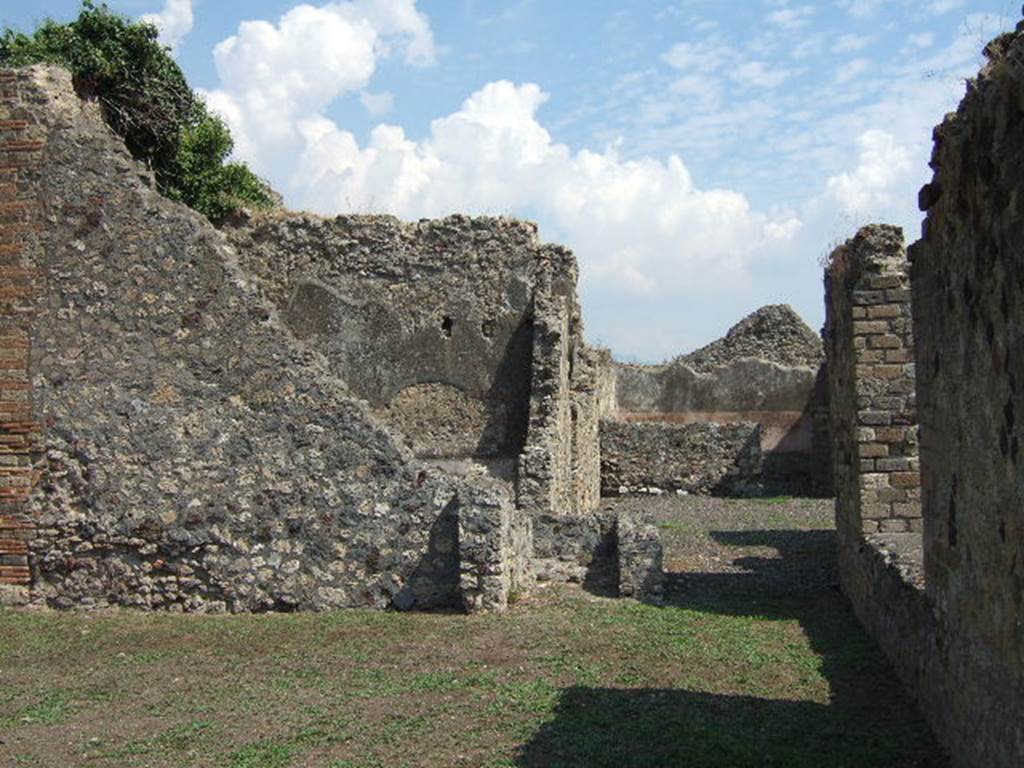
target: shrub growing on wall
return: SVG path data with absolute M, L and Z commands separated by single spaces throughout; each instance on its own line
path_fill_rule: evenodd
M 130 152 L 153 169 L 160 191 L 169 198 L 181 201 L 217 222 L 239 208 L 267 208 L 275 205 L 275 197 L 269 186 L 242 163 L 227 161 L 234 144 L 227 126 L 209 110 L 189 85 L 167 48 L 159 44 L 156 26 L 135 21 L 86 0 L 77 19 L 65 24 L 47 20 L 30 36 L 7 28 L 0 37 L 0 67 L 15 67 L 38 63 L 57 63 L 69 69 L 80 95 L 98 100 L 112 129 L 123 138 Z

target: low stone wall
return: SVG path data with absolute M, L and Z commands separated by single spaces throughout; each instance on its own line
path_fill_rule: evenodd
M 458 499 L 459 510 L 458 519 L 459 583 L 463 608 L 471 613 L 480 610 L 504 610 L 514 596 L 531 588 L 532 574 L 531 561 L 533 548 L 532 525 L 529 516 L 520 513 L 510 498 L 499 488 L 496 493 L 477 488 L 464 490 Z
M 623 510 L 599 509 L 588 514 L 574 515 L 538 515 L 533 522 L 533 565 L 538 582 L 565 581 L 582 584 L 596 591 L 631 597 L 650 602 L 659 602 L 663 593 L 662 546 L 657 528 L 647 516 Z
M 763 460 L 760 426 L 755 423 L 724 424 L 711 422 L 685 423 L 635 422 L 605 419 L 601 424 L 602 492 L 605 496 L 683 492 L 722 495 L 758 495 L 763 488 Z
M 920 534 L 871 534 L 856 545 L 839 549 L 839 562 L 844 592 L 849 598 L 860 621 L 875 638 L 940 741 L 951 751 L 954 766 L 1018 766 L 1024 751 L 1024 730 L 1020 718 L 1024 689 L 1017 673 L 1009 673 L 989 643 L 959 626 L 926 595 L 921 571 Z

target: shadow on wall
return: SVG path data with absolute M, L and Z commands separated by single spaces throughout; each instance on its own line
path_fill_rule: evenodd
M 708 690 L 568 687 L 561 692 L 556 715 L 521 748 L 515 765 L 526 768 L 693 766 L 697 768 L 801 768 L 944 768 L 948 766 L 882 655 L 857 622 L 848 605 L 835 588 L 834 531 L 756 530 L 712 533 L 717 542 L 736 546 L 769 547 L 779 551 L 781 558 L 741 557 L 732 561 L 744 572 L 668 574 L 664 606 L 645 608 L 635 616 L 638 622 L 653 621 L 666 628 L 664 612 L 670 612 L 674 637 L 667 638 L 682 666 L 691 647 L 696 659 L 707 659 L 702 614 L 750 617 L 758 622 L 796 619 L 820 661 L 820 669 L 794 670 L 802 676 L 822 675 L 829 683 L 829 703 L 737 695 L 727 691 L 751 687 L 744 673 L 764 655 L 772 662 L 787 649 L 764 643 L 756 625 L 749 628 L 749 646 L 731 639 L 723 644 L 719 669 L 695 670 L 695 676 Z M 727 631 L 747 632 L 747 627 L 730 623 Z
M 738 475 L 730 474 L 722 478 L 710 490 L 711 496 L 724 497 L 765 496 L 787 496 L 821 498 L 831 498 L 834 494 L 832 474 L 831 437 L 828 422 L 829 418 L 827 368 L 822 364 L 817 373 L 814 387 L 799 417 L 788 425 L 784 434 L 772 440 L 773 448 L 765 449 L 765 430 L 772 427 L 760 423 L 736 453 L 733 465 L 741 469 Z M 743 475 L 743 468 L 753 466 L 759 468 L 752 477 Z
M 504 405 L 505 422 L 501 424 L 489 423 L 477 444 L 475 455 L 481 457 L 492 456 L 496 453 L 512 458 L 519 455 L 525 445 L 528 427 L 531 387 L 531 371 L 533 348 L 533 319 L 527 316 L 521 323 L 508 341 L 494 374 L 491 386 L 485 398 L 486 402 Z M 492 436 L 495 432 L 503 433 L 504 437 L 496 446 Z M 492 415 L 498 409 L 491 409 Z
M 440 613 L 463 612 L 461 600 L 460 567 L 458 548 L 458 502 L 454 498 L 443 510 L 431 527 L 428 541 L 427 550 L 404 586 L 391 600 L 391 607 L 404 611 L 418 608 Z

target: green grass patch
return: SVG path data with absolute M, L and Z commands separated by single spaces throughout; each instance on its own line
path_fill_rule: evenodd
M 246 768 L 310 765 L 345 767 L 586 768 L 645 766 L 890 768 L 894 765 L 941 766 L 934 743 L 877 648 L 857 623 L 846 601 L 825 582 L 805 583 L 806 570 L 781 568 L 786 558 L 830 557 L 830 542 L 820 529 L 828 503 L 816 506 L 746 504 L 744 516 L 730 520 L 731 507 L 720 503 L 706 522 L 682 514 L 667 541 L 666 561 L 688 555 L 691 537 L 712 548 L 722 570 L 679 582 L 663 607 L 598 597 L 572 587 L 538 590 L 503 614 L 464 616 L 348 611 L 320 615 L 184 616 L 119 613 L 96 615 L 0 611 L 0 659 L 6 680 L 0 698 L 5 764 Z

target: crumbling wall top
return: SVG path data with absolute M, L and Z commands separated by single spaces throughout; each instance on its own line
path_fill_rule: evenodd
M 731 328 L 724 337 L 695 351 L 677 358 L 674 362 L 684 364 L 697 371 L 707 373 L 738 358 L 751 357 L 767 360 L 784 366 L 817 368 L 824 358 L 820 338 L 799 316 L 789 305 L 780 304 L 762 307 L 749 315 Z

